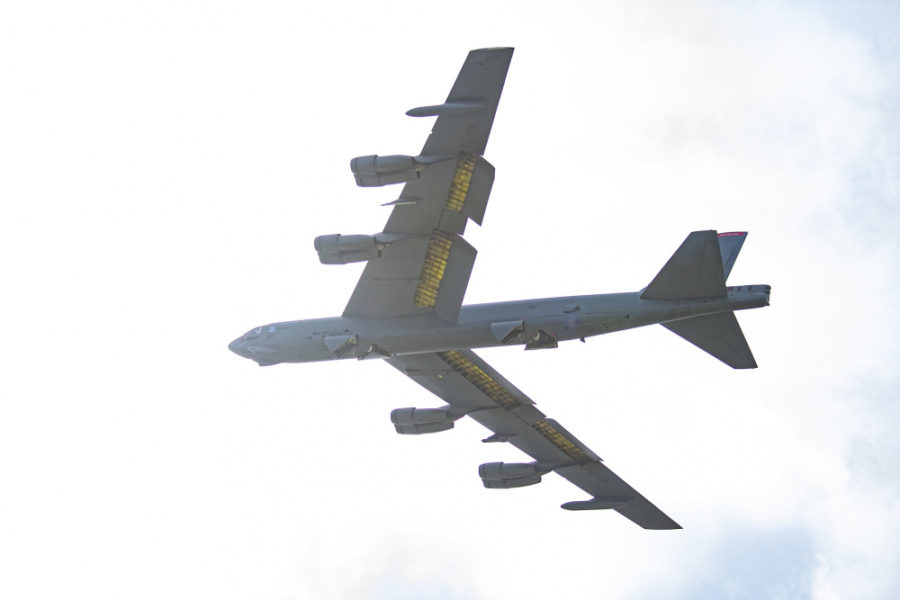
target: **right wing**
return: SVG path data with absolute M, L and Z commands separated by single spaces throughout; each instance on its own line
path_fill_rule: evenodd
M 561 507 L 571 510 L 583 510 L 611 508 L 645 529 L 679 529 L 680 526 L 605 466 L 600 458 L 553 419 L 547 418 L 529 398 L 469 349 L 398 356 L 384 360 L 448 403 L 447 412 L 454 419 L 467 415 L 495 433 L 484 442 L 509 442 L 536 460 L 534 464 L 521 467 L 537 469 L 538 475 L 510 477 L 505 484 L 483 477 L 485 487 L 517 487 L 539 482 L 541 474 L 554 471 L 591 495 L 591 499 L 566 503 Z M 450 421 L 443 429 L 453 427 Z
M 396 201 L 382 235 L 388 241 L 377 257 L 371 258 L 343 313 L 347 317 L 394 317 L 434 313 L 447 320 L 456 321 L 477 251 L 461 237 L 470 218 L 481 225 L 494 177 L 494 168 L 481 156 L 484 152 L 513 52 L 513 48 L 491 48 L 470 51 L 445 102 L 440 105 L 421 107 L 407 111 L 410 116 L 438 116 L 437 120 L 419 156 L 412 158 L 416 169 Z M 360 185 L 369 185 L 358 177 Z

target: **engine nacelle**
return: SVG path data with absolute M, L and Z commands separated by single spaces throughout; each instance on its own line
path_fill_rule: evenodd
M 319 255 L 320 261 L 324 264 L 344 264 L 372 259 L 380 256 L 380 245 L 374 235 L 353 235 L 331 234 L 316 237 L 313 244 Z
M 486 463 L 479 466 L 479 474 L 486 488 L 512 488 L 523 487 L 540 483 L 543 472 L 536 463 L 511 463 L 495 462 L 493 463 Z
M 452 413 L 450 407 L 430 409 L 410 408 L 402 408 L 393 410 L 390 416 L 397 432 L 401 434 L 418 434 L 431 433 L 448 430 L 454 428 L 454 422 L 458 417 Z
M 419 170 L 425 166 L 416 161 L 414 157 L 403 155 L 380 156 L 374 155 L 368 155 L 354 158 L 351 161 L 350 166 L 358 185 L 362 187 L 375 187 L 415 180 L 419 177 Z
M 483 479 L 482 481 L 485 488 L 492 489 L 507 489 L 523 487 L 538 484 L 542 480 L 541 475 L 536 475 L 534 476 L 517 478 L 506 480 L 495 480 Z

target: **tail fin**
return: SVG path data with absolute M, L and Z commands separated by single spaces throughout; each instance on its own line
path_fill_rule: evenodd
M 725 296 L 724 273 L 716 231 L 704 231 L 692 232 L 642 293 L 640 298 L 660 300 L 674 300 Z
M 729 274 L 746 237 L 746 232 L 735 232 L 718 234 L 712 230 L 692 232 L 685 240 L 654 279 L 640 295 L 645 299 L 668 300 L 720 297 L 725 296 L 725 281 Z
M 749 369 L 758 367 L 733 312 L 728 312 L 705 315 L 661 323 L 666 328 L 735 369 Z
M 726 293 L 725 283 L 746 238 L 747 232 L 733 232 L 718 234 L 715 230 L 692 232 L 685 240 L 654 279 L 641 294 L 641 298 L 655 300 L 679 300 L 724 297 Z M 735 369 L 757 368 L 756 363 L 733 312 L 729 311 L 666 322 L 661 325 Z

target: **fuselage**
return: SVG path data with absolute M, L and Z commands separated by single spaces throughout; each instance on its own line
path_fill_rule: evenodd
M 450 322 L 433 315 L 386 318 L 335 317 L 274 323 L 255 328 L 232 342 L 228 347 L 236 353 L 264 365 L 288 362 L 307 362 L 353 358 L 384 358 L 396 355 L 509 345 L 525 345 L 526 349 L 555 347 L 558 342 L 585 338 L 606 333 L 707 314 L 761 307 L 769 304 L 770 286 L 766 285 L 729 286 L 725 297 L 684 300 L 648 300 L 640 297 L 640 292 L 560 297 L 462 306 L 457 322 Z

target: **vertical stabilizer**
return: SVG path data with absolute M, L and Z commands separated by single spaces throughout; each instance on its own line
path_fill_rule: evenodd
M 641 294 L 641 298 L 653 300 L 677 300 L 726 296 L 725 281 L 717 231 L 709 230 L 693 232 L 689 235 L 653 280 Z

